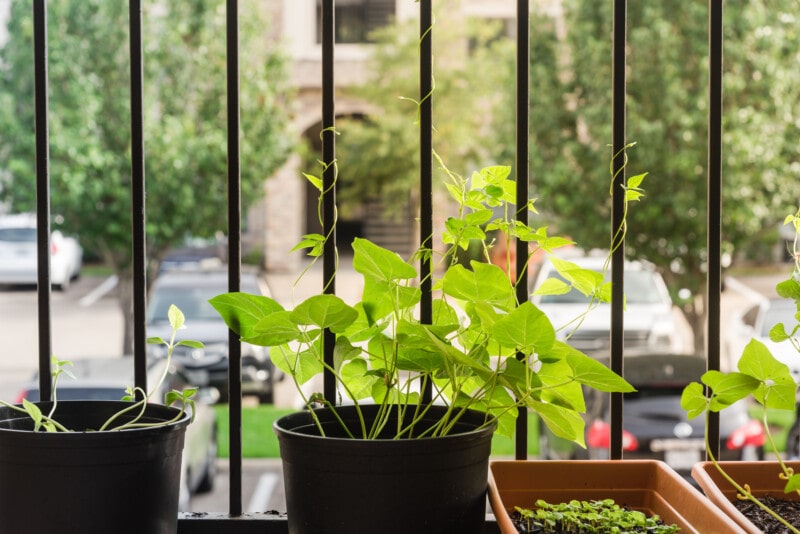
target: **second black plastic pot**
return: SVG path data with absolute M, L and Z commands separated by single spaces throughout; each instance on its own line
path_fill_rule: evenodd
M 494 424 L 481 428 L 485 419 L 484 413 L 468 412 L 462 419 L 455 433 L 444 437 L 413 439 L 352 439 L 342 436 L 340 425 L 329 409 L 315 411 L 326 429 L 326 437 L 321 437 L 309 411 L 291 414 L 276 421 L 274 427 L 279 439 L 283 467 L 289 529 L 292 534 L 320 533 L 335 534 L 352 534 L 358 532 L 373 532 L 407 534 L 411 532 L 438 533 L 481 533 L 485 522 L 488 466 Z M 350 429 L 359 428 L 354 406 L 336 408 Z M 437 405 L 431 409 L 426 424 L 431 424 L 442 415 L 444 408 Z M 375 418 L 378 406 L 364 406 L 363 411 L 368 424 Z

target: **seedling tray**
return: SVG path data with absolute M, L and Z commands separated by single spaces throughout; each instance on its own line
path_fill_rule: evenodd
M 712 534 L 735 534 L 744 532 L 740 526 L 662 461 L 652 460 L 597 460 L 533 461 L 494 461 L 489 464 L 489 499 L 502 534 L 518 534 L 509 514 L 517 506 L 531 508 L 538 498 L 554 504 L 571 500 L 590 500 L 612 498 L 617 504 L 660 516 L 665 523 L 681 526 L 681 533 Z

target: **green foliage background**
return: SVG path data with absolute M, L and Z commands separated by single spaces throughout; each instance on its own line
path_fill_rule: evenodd
M 51 189 L 53 214 L 63 215 L 65 229 L 79 233 L 82 244 L 120 272 L 128 270 L 130 261 L 130 203 L 131 161 L 128 20 L 128 3 L 99 0 L 63 0 L 48 3 L 49 40 Z M 223 4 L 209 0 L 151 3 L 143 7 L 145 147 L 149 254 L 156 258 L 187 235 L 206 237 L 226 228 L 227 135 L 226 131 L 225 12 Z M 282 53 L 266 43 L 268 21 L 255 2 L 242 6 L 240 27 L 241 43 L 242 198 L 246 204 L 259 197 L 261 184 L 281 163 L 292 146 L 287 131 L 287 77 Z M 16 212 L 35 209 L 32 13 L 30 1 L 14 0 L 8 28 L 10 38 L 0 53 L 0 158 L 7 173 L 0 193 Z
M 639 144 L 631 153 L 633 172 L 650 171 L 645 200 L 630 214 L 628 255 L 656 262 L 672 289 L 689 288 L 696 297 L 704 295 L 707 230 L 708 10 L 707 2 L 641 2 L 628 5 L 627 138 Z M 772 231 L 794 207 L 800 192 L 797 138 L 799 73 L 796 68 L 798 33 L 793 2 L 726 2 L 724 27 L 723 148 L 723 238 L 727 252 L 743 250 L 758 233 Z M 612 6 L 608 3 L 571 0 L 564 2 L 566 34 L 562 39 L 534 21 L 532 62 L 544 62 L 533 70 L 531 116 L 550 115 L 532 120 L 531 156 L 533 189 L 559 219 L 560 230 L 583 245 L 608 241 L 608 230 L 592 222 L 609 220 L 609 207 L 599 194 L 607 185 L 611 118 L 610 66 Z M 696 298 L 683 308 L 696 333 L 702 331 L 704 307 Z M 702 336 L 697 335 L 696 348 L 703 349 Z
M 706 1 L 635 2 L 628 5 L 627 139 L 635 142 L 628 175 L 649 171 L 645 200 L 631 213 L 627 252 L 629 257 L 644 258 L 656 263 L 674 292 L 686 287 L 695 296 L 683 304 L 685 314 L 697 333 L 703 330 L 707 231 L 708 7 Z M 572 237 L 585 248 L 602 247 L 610 238 L 609 162 L 611 155 L 611 63 L 612 5 L 608 2 L 563 0 L 563 14 L 554 17 L 533 9 L 531 20 L 530 108 L 530 171 L 532 196 L 540 198 L 541 221 Z M 769 238 L 800 196 L 800 158 L 797 141 L 800 122 L 797 7 L 789 0 L 726 3 L 724 26 L 723 249 L 735 257 Z M 463 174 L 490 163 L 515 163 L 516 105 L 513 39 L 500 37 L 491 25 L 452 24 L 456 2 L 442 2 L 450 8 L 434 22 L 434 145 L 450 168 Z M 414 186 L 416 129 L 404 128 L 404 136 L 395 135 L 399 124 L 413 120 L 414 106 L 403 108 L 387 101 L 399 79 L 409 86 L 402 95 L 414 94 L 410 82 L 418 80 L 415 42 L 401 46 L 395 33 L 414 36 L 414 30 L 403 27 L 381 36 L 375 56 L 375 79 L 358 93 L 380 109 L 354 134 L 342 127 L 340 168 L 345 179 L 372 187 L 371 195 Z M 381 147 L 370 152 L 364 139 Z M 696 336 L 696 348 L 704 346 L 702 336 Z

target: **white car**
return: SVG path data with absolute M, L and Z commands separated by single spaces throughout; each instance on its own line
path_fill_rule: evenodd
M 631 261 L 625 263 L 624 290 L 626 304 L 624 316 L 624 345 L 627 352 L 683 353 L 683 346 L 670 295 L 663 279 L 653 266 L 644 262 Z M 556 295 L 533 295 L 531 301 L 546 314 L 557 330 L 559 339 L 566 340 L 568 344 L 584 352 L 607 353 L 610 346 L 611 306 L 607 303 L 598 304 L 578 323 L 573 321 L 588 309 L 589 298 L 573 288 L 567 293 Z M 605 257 L 586 256 L 567 259 L 580 267 L 601 272 Z M 556 277 L 564 280 L 555 269 L 551 261 L 545 260 L 534 281 L 534 290 L 538 288 L 549 278 Z
M 763 343 L 777 360 L 787 365 L 796 382 L 800 383 L 800 355 L 791 342 L 787 341 L 777 343 L 770 340 L 769 332 L 776 324 L 782 323 L 789 332 L 796 323 L 795 315 L 798 310 L 793 300 L 776 298 L 765 299 L 747 309 L 742 315 L 738 316 L 728 342 L 732 366 L 735 367 L 745 347 L 752 338 Z
M 21 214 L 0 216 L 0 284 L 16 285 L 37 284 L 36 218 L 35 214 Z M 82 265 L 82 249 L 76 239 L 65 235 L 59 230 L 51 231 L 50 256 L 51 281 L 54 287 L 63 290 L 67 290 L 71 282 L 79 276 Z

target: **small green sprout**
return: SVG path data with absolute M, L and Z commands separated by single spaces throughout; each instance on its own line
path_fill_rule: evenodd
M 189 340 L 176 341 L 177 331 L 185 328 L 185 316 L 178 307 L 173 304 L 168 308 L 168 318 L 172 329 L 170 340 L 166 341 L 160 337 L 153 337 L 146 339 L 149 344 L 164 344 L 167 348 L 167 356 L 163 371 L 159 380 L 149 393 L 146 393 L 139 388 L 128 387 L 122 400 L 129 401 L 135 401 L 133 405 L 115 414 L 102 426 L 99 430 L 117 430 L 165 425 L 181 419 L 188 408 L 193 422 L 195 413 L 195 402 L 193 398 L 198 388 L 187 388 L 182 391 L 172 390 L 165 395 L 164 403 L 169 406 L 178 402 L 181 411 L 171 421 L 161 422 L 155 424 L 139 422 L 144 413 L 147 403 L 166 378 L 174 349 L 179 346 L 187 346 L 193 348 L 203 348 L 203 344 L 199 341 Z M 124 414 L 139 409 L 138 415 L 130 421 L 117 427 L 111 426 L 114 420 Z
M 653 534 L 672 534 L 680 530 L 679 526 L 664 524 L 658 515 L 649 516 L 641 511 L 633 510 L 620 506 L 612 499 L 585 501 L 574 500 L 564 503 L 552 504 L 538 498 L 533 509 L 515 507 L 518 526 L 522 528 L 521 532 L 554 533 L 630 534 L 644 533 Z
M 171 305 L 168 312 L 172 333 L 168 342 L 159 337 L 149 338 L 148 343 L 164 344 L 167 348 L 167 357 L 161 377 L 148 393 L 138 387 L 128 386 L 121 400 L 131 402 L 129 406 L 112 415 L 98 430 L 103 431 L 168 425 L 183 418 L 184 414 L 189 412 L 193 422 L 195 413 L 195 405 L 194 396 L 198 390 L 195 386 L 181 391 L 173 390 L 165 394 L 164 404 L 168 406 L 175 404 L 181 409 L 174 418 L 168 421 L 141 423 L 147 404 L 166 378 L 174 349 L 179 346 L 185 346 L 202 349 L 203 345 L 200 341 L 186 340 L 175 341 L 177 330 L 185 328 L 185 316 L 176 305 Z M 69 360 L 61 360 L 53 355 L 52 360 L 53 403 L 49 412 L 46 416 L 35 403 L 23 399 L 21 407 L 0 400 L 0 405 L 25 413 L 31 418 L 34 424 L 34 431 L 61 432 L 70 431 L 53 417 L 58 403 L 57 396 L 59 378 L 64 375 L 74 379 L 75 377 L 69 369 L 74 364 Z M 138 412 L 133 418 L 124 423 L 114 426 L 114 422 L 122 416 L 132 412 Z

